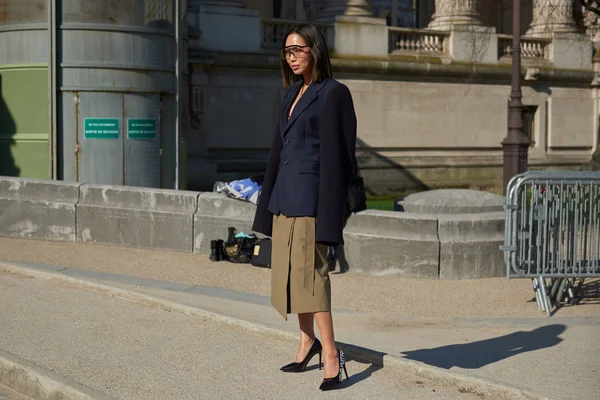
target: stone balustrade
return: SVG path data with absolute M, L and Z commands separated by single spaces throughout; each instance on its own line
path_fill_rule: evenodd
M 451 35 L 451 31 L 438 31 L 427 29 L 419 29 L 388 27 L 389 48 L 388 53 L 399 55 L 429 55 L 438 56 L 442 55 L 451 56 L 449 43 Z M 261 47 L 265 49 L 272 49 L 279 48 L 285 35 L 297 22 L 292 20 L 270 19 L 263 19 L 261 25 Z M 550 63 L 550 48 L 552 44 L 552 38 L 523 38 L 521 45 L 521 55 L 525 61 L 541 63 Z M 495 35 L 498 40 L 498 60 L 512 57 L 512 35 Z M 315 23 L 327 39 L 331 38 L 335 28 L 335 24 L 321 23 Z M 331 49 L 331 40 L 326 40 Z
M 536 62 L 550 63 L 550 48 L 552 44 L 552 39 L 548 38 L 522 38 L 521 43 L 521 57 L 525 60 Z M 512 35 L 498 35 L 498 58 L 500 59 L 512 57 L 513 52 L 512 43 Z
M 436 11 L 434 22 L 426 29 L 389 27 L 384 19 L 362 15 L 364 0 L 356 0 L 354 11 L 313 22 L 321 31 L 329 48 L 337 58 L 384 59 L 391 55 L 421 57 L 425 56 L 444 57 L 446 63 L 453 62 L 491 65 L 504 64 L 512 57 L 512 40 L 510 35 L 497 34 L 495 29 L 479 24 L 476 18 L 475 5 L 480 0 L 460 0 L 460 11 L 447 9 L 445 0 L 436 1 Z M 193 12 L 189 20 L 201 27 L 203 38 L 194 45 L 203 50 L 230 53 L 273 52 L 280 49 L 284 36 L 301 21 L 288 19 L 261 19 L 256 10 L 234 7 L 212 6 L 214 0 L 202 0 Z M 524 63 L 545 65 L 563 69 L 584 70 L 591 68 L 591 41 L 583 36 L 560 30 L 562 19 L 554 24 L 551 35 L 526 35 L 522 40 L 521 53 Z M 245 35 L 222 35 L 223 30 L 233 31 L 242 27 Z M 330 11 L 339 9 L 332 6 L 342 4 L 335 1 L 330 1 Z M 562 4 L 562 0 L 537 0 L 558 2 Z
M 391 55 L 423 56 L 428 55 L 445 58 L 445 64 L 452 62 L 492 65 L 505 64 L 512 54 L 511 35 L 497 34 L 495 28 L 487 26 L 482 22 L 478 11 L 481 0 L 436 0 L 433 18 L 427 29 L 418 29 L 390 27 L 383 18 L 374 17 L 370 0 L 323 0 L 320 10 L 310 17 L 322 32 L 329 48 L 337 58 L 384 59 Z M 203 32 L 202 39 L 194 45 L 205 51 L 243 53 L 270 52 L 280 48 L 283 38 L 292 27 L 304 21 L 289 19 L 260 18 L 257 10 L 240 7 L 240 0 L 191 0 L 190 7 L 192 16 L 188 19 Z M 541 64 L 563 69 L 586 70 L 591 69 L 591 42 L 583 34 L 578 34 L 571 14 L 573 8 L 568 0 L 533 0 L 534 18 L 522 42 L 521 51 L 524 62 L 531 64 Z M 244 35 L 222 35 L 223 31 L 235 32 L 237 29 Z M 550 16 L 548 6 L 554 10 Z
M 393 54 L 419 54 L 446 55 L 449 53 L 448 40 L 450 36 L 449 32 L 443 32 L 437 31 L 397 28 L 389 28 L 389 52 Z

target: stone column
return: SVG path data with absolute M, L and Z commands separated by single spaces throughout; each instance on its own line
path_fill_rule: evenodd
M 481 26 L 482 24 L 477 8 L 477 4 L 479 0 L 435 0 L 435 11 L 431 22 L 428 27 L 429 29 L 444 30 L 451 30 L 453 26 L 461 25 L 476 26 Z
M 371 0 L 321 0 L 321 9 L 317 16 L 317 21 L 333 21 L 336 16 L 371 17 L 373 17 L 373 11 L 371 3 Z
M 577 33 L 578 29 L 573 18 L 573 0 L 533 0 L 533 19 L 530 25 L 530 29 L 527 31 L 526 36 L 539 37 L 550 37 L 554 32 L 565 33 Z
M 584 9 L 583 14 L 583 20 L 584 28 L 586 32 L 593 42 L 596 50 L 600 48 L 600 16 L 593 12 Z

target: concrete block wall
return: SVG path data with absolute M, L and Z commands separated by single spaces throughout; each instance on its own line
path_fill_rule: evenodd
M 129 187 L 91 185 L 74 183 L 28 180 L 0 177 L 0 236 L 5 237 L 149 248 L 206 255 L 210 252 L 210 240 L 227 238 L 227 227 L 233 226 L 240 232 L 250 233 L 255 210 L 255 205 L 228 198 L 222 194 Z M 503 259 L 499 247 L 503 240 L 504 216 L 502 212 L 465 215 L 422 214 L 368 210 L 350 217 L 345 230 L 345 244 L 343 251 L 351 271 L 380 275 L 398 275 L 417 278 L 465 279 L 503 276 Z
M 200 194 L 198 201 L 198 210 L 194 217 L 194 253 L 207 254 L 210 252 L 210 241 L 216 239 L 226 239 L 227 235 L 227 228 L 231 226 L 235 227 L 238 232 L 250 233 L 255 212 L 255 207 L 253 204 L 228 198 L 222 194 L 209 192 Z
M 345 243 L 344 250 L 350 270 L 360 272 L 372 273 L 382 275 L 390 274 L 422 278 L 436 278 L 438 274 L 438 268 L 440 252 L 437 231 L 437 221 L 432 215 L 424 215 L 373 210 L 368 210 L 350 217 L 345 230 Z
M 80 184 L 74 183 L 32 180 L 13 178 L 0 177 L 0 236 L 16 238 L 72 242 L 76 242 L 76 205 L 78 201 Z
M 443 279 L 482 278 L 494 276 L 504 276 L 505 272 L 503 257 L 498 247 L 504 243 L 504 226 L 505 216 L 504 212 L 489 212 L 476 214 L 437 215 L 438 227 L 438 235 L 440 244 L 439 277 Z
M 184 252 L 193 252 L 193 217 L 197 209 L 198 192 L 194 192 L 128 187 L 81 185 L 77 207 L 77 241 L 84 243 L 114 244 L 127 246 Z

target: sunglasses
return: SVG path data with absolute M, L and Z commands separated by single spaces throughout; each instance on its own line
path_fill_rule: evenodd
M 296 58 L 303 57 L 306 55 L 307 51 L 301 50 L 303 49 L 311 46 L 307 45 L 304 45 L 306 46 L 291 46 L 283 48 L 280 52 L 280 56 L 282 60 L 286 60 L 290 59 L 292 55 Z

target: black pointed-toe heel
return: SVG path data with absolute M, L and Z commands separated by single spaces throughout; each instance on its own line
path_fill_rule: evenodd
M 343 382 L 343 378 L 342 371 L 346 374 L 346 380 L 349 379 L 345 365 L 345 355 L 342 351 L 338 349 L 339 359 L 339 373 L 335 377 L 329 378 L 324 378 L 319 388 L 322 392 L 323 391 L 329 390 L 334 388 Z
M 316 338 L 308 353 L 304 359 L 300 362 L 294 362 L 286 365 L 280 368 L 281 371 L 286 372 L 303 372 L 306 368 L 307 365 L 310 361 L 314 355 L 319 354 L 319 369 L 323 368 L 322 367 L 322 346 L 320 341 Z

